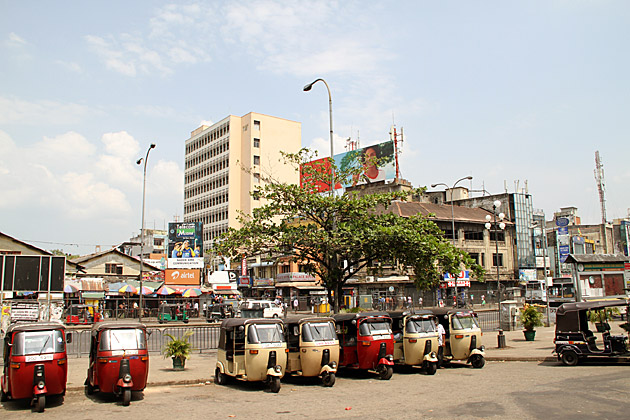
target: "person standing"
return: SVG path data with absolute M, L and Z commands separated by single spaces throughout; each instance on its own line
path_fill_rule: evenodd
M 438 319 L 437 327 L 438 337 L 438 367 L 441 367 L 443 362 L 444 354 L 445 341 L 446 337 L 445 330 L 442 324 L 441 324 Z
M 296 296 L 293 301 L 293 308 L 295 312 L 297 312 L 299 303 L 298 300 L 297 296 Z

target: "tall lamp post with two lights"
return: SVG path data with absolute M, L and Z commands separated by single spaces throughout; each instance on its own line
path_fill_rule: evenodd
M 323 79 L 319 78 L 314 81 L 308 84 L 303 87 L 303 91 L 307 92 L 311 90 L 312 86 L 319 81 L 323 82 L 327 89 L 329 101 L 329 116 L 330 138 L 330 143 L 331 177 L 331 181 L 330 192 L 331 196 L 334 196 L 335 180 L 334 169 L 333 171 L 332 162 L 334 158 L 333 149 L 333 132 L 332 103 L 332 99 L 330 89 L 328 83 Z
M 138 316 L 140 321 L 142 321 L 143 305 L 143 265 L 144 243 L 145 207 L 146 185 L 146 172 L 148 157 L 151 150 L 156 147 L 157 144 L 151 143 L 146 153 L 145 158 L 138 159 L 136 163 L 139 165 L 144 163 L 143 174 L 143 187 L 142 206 L 141 229 L 141 238 L 140 261 L 140 269 L 139 292 L 139 312 Z
M 471 176 L 466 176 L 456 181 L 450 189 L 448 185 L 441 183 L 431 184 L 432 189 L 440 185 L 445 186 L 447 190 L 450 190 L 451 194 L 450 200 L 451 204 L 452 236 L 452 244 L 454 248 L 456 245 L 455 223 L 454 214 L 454 206 L 453 191 L 456 186 L 460 182 L 464 180 L 471 180 L 474 178 Z M 454 285 L 455 305 L 456 309 L 458 306 L 458 294 L 457 281 L 458 277 L 456 277 L 454 281 Z
M 500 303 L 501 299 L 500 276 L 499 262 L 498 241 L 498 232 L 505 230 L 506 225 L 504 221 L 505 215 L 504 213 L 499 213 L 497 216 L 497 209 L 503 204 L 498 200 L 493 201 L 493 209 L 494 221 L 492 222 L 492 218 L 490 215 L 486 215 L 486 219 L 485 228 L 489 230 L 490 232 L 494 232 L 495 238 L 496 253 L 495 255 L 494 262 L 496 267 L 497 283 L 497 292 L 498 302 Z M 498 216 L 499 221 L 496 220 Z

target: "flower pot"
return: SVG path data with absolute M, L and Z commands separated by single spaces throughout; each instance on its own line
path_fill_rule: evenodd
M 526 341 L 534 341 L 536 332 L 535 330 L 525 330 L 523 331 Z
M 181 358 L 174 357 L 172 358 L 173 364 L 173 370 L 179 371 L 183 371 L 185 367 L 185 359 Z

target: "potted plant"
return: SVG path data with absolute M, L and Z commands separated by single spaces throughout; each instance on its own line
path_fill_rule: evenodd
M 171 357 L 173 362 L 173 370 L 184 370 L 185 364 L 185 360 L 189 358 L 192 350 L 192 346 L 188 339 L 194 332 L 189 330 L 179 339 L 170 334 L 164 334 L 171 340 L 166 343 L 163 350 L 165 358 Z
M 534 341 L 535 337 L 535 327 L 543 326 L 542 320 L 543 314 L 539 312 L 536 308 L 530 305 L 526 305 L 520 312 L 520 321 L 523 325 L 524 329 L 524 333 L 526 341 Z
M 588 311 L 588 317 L 589 321 L 595 324 L 597 332 L 602 333 L 609 330 L 610 328 L 607 321 L 613 319 L 613 314 L 621 314 L 618 308 L 612 307 L 614 308 L 607 308 L 599 310 Z

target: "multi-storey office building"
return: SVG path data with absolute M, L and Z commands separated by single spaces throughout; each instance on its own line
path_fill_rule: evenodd
M 202 126 L 193 131 L 185 143 L 184 221 L 184 222 L 203 221 L 203 242 L 205 250 L 210 250 L 215 239 L 230 227 L 239 228 L 238 218 L 239 212 L 249 214 L 262 203 L 249 194 L 254 191 L 269 177 L 277 181 L 298 184 L 299 175 L 294 168 L 283 161 L 281 152 L 296 153 L 301 147 L 301 123 L 253 112 L 240 117 L 231 115 L 210 126 Z

